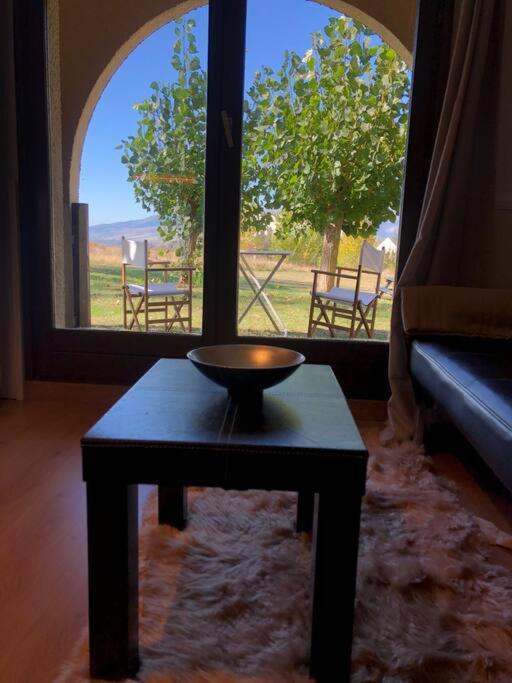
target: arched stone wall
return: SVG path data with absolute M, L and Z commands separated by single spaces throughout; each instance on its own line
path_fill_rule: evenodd
M 81 96 L 86 98 L 78 119 L 72 140 L 71 153 L 69 164 L 69 184 L 70 202 L 79 202 L 79 182 L 80 168 L 83 146 L 90 120 L 101 94 L 116 71 L 129 54 L 147 37 L 159 28 L 167 23 L 192 10 L 205 4 L 205 0 L 186 0 L 182 2 L 176 2 L 169 8 L 169 2 L 153 4 L 167 5 L 167 9 L 147 21 L 132 34 L 115 52 L 110 60 L 103 69 L 94 83 L 89 93 L 81 92 Z M 76 110 L 72 119 L 76 120 Z
M 74 0 L 61 0 L 60 13 L 60 56 L 62 163 L 65 202 L 79 202 L 79 176 L 83 145 L 90 119 L 100 96 L 113 74 L 131 51 L 155 30 L 178 16 L 204 4 L 206 0 L 144 0 L 111 0 L 107 3 L 102 0 L 88 0 L 79 4 Z M 365 24 L 378 34 L 400 54 L 411 67 L 416 7 L 416 0 L 350 0 L 316 0 L 320 3 L 351 16 Z

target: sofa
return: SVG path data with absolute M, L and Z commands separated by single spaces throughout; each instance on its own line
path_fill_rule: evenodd
M 426 392 L 443 411 L 474 448 L 506 488 L 512 492 L 512 341 L 469 337 L 428 336 L 413 339 L 410 350 L 410 370 L 420 394 Z

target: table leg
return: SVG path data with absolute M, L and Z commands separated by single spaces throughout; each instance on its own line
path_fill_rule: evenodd
M 168 524 L 180 530 L 185 529 L 187 520 L 187 487 L 179 486 L 158 485 L 158 518 L 159 524 Z
M 352 636 L 360 518 L 361 494 L 356 490 L 347 492 L 343 495 L 330 491 L 315 495 L 315 511 L 313 549 L 313 605 L 311 647 L 310 674 L 319 683 L 333 682 L 342 683 L 350 681 Z
M 296 532 L 311 531 L 313 527 L 314 505 L 315 494 L 311 491 L 299 491 L 298 496 L 297 505 Z
M 97 483 L 89 481 L 87 487 L 88 556 L 89 578 L 89 617 L 90 673 L 92 678 L 112 680 L 134 676 L 139 667 L 138 642 L 138 510 L 137 485 L 123 485 L 112 483 Z
M 263 309 L 274 328 L 278 333 L 282 332 L 286 337 L 288 334 L 286 327 L 264 290 L 282 264 L 286 257 L 285 254 L 281 256 L 275 266 L 267 276 L 263 283 L 259 281 L 242 252 L 240 254 L 240 269 L 242 274 L 252 290 L 254 295 L 242 314 L 241 314 L 238 320 L 239 325 L 252 307 L 257 301 Z

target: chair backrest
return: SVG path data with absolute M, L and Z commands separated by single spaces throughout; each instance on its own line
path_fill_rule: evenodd
M 125 265 L 130 265 L 146 269 L 147 265 L 148 248 L 147 247 L 147 240 L 139 241 L 128 239 L 122 236 L 122 263 Z
M 374 247 L 370 243 L 365 240 L 361 248 L 360 257 L 360 264 L 364 270 L 367 270 L 378 274 L 382 273 L 384 266 L 384 262 L 385 252 Z

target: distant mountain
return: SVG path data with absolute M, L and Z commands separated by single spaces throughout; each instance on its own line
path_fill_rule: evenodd
M 145 218 L 136 220 L 93 225 L 89 227 L 89 241 L 97 243 L 111 245 L 120 243 L 122 235 L 131 239 L 142 240 L 146 239 L 153 244 L 160 244 L 161 240 L 157 230 L 159 225 L 159 217 L 156 215 Z
M 142 219 L 120 222 L 93 225 L 89 227 L 89 240 L 92 242 L 110 245 L 119 244 L 122 236 L 132 239 L 141 240 L 147 239 L 153 245 L 161 245 L 161 239 L 158 233 L 159 218 L 156 214 Z M 381 225 L 377 232 L 377 239 L 384 240 L 389 237 L 395 242 L 397 241 L 398 231 L 398 227 L 397 223 L 387 222 Z

